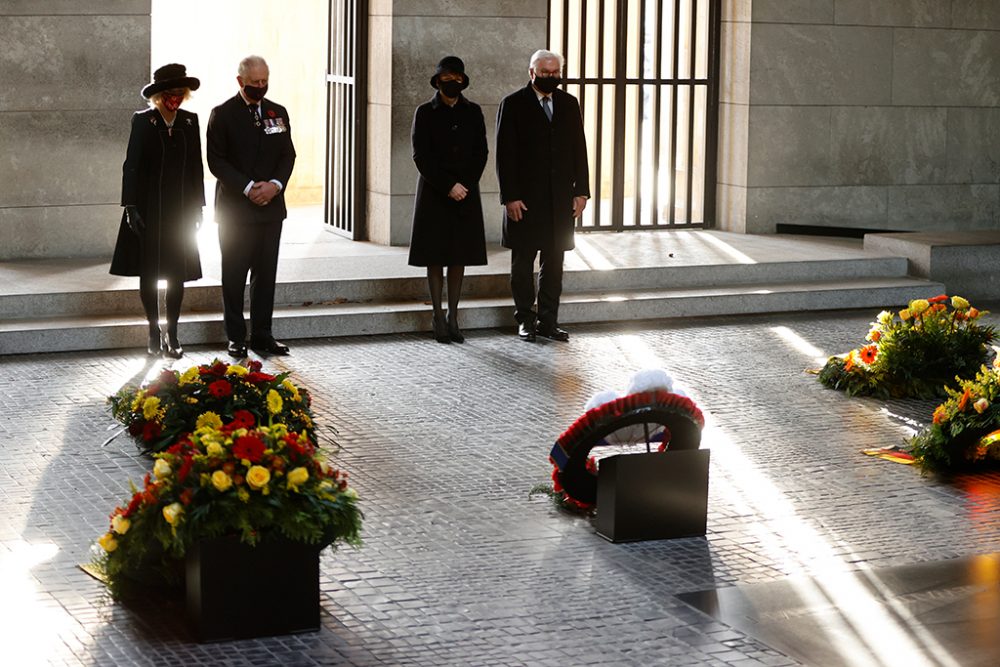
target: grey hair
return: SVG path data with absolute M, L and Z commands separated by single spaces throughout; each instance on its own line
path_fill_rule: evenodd
M 269 69 L 267 63 L 264 58 L 256 55 L 250 55 L 241 60 L 238 67 L 238 75 L 244 77 L 248 74 L 249 70 L 258 66 L 262 66 Z
M 529 65 L 529 69 L 534 69 L 540 60 L 553 58 L 557 59 L 561 70 L 565 67 L 565 62 L 563 56 L 559 53 L 543 49 L 541 49 L 534 52 L 531 57 Z

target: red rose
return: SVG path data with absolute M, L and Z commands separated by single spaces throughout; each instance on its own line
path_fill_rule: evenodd
M 211 395 L 217 398 L 223 398 L 232 395 L 232 386 L 228 381 L 220 379 L 209 384 L 208 390 Z
M 158 423 L 154 422 L 148 422 L 143 426 L 142 435 L 143 440 L 148 442 L 155 439 L 161 435 L 162 429 Z
M 154 396 L 158 393 L 160 389 L 160 385 L 154 382 L 147 387 L 145 391 L 147 396 Z
M 256 372 L 260 371 L 262 367 L 262 363 L 258 360 L 250 360 L 245 366 L 251 371 Z
M 181 467 L 178 472 L 178 482 L 183 483 L 190 472 L 193 465 L 193 457 L 189 454 L 184 457 Z
M 271 382 L 275 380 L 275 376 L 270 374 L 253 371 L 249 373 L 245 376 L 247 382 L 254 384 L 258 384 L 264 382 Z
M 232 449 L 234 457 L 238 459 L 246 459 L 255 464 L 260 461 L 266 448 L 264 443 L 255 435 L 249 435 L 238 438 L 235 442 Z
M 184 505 L 189 505 L 193 498 L 194 490 L 190 488 L 185 488 L 180 494 L 179 498 L 181 503 Z
M 245 480 L 243 476 L 238 474 L 237 475 L 233 475 L 233 483 L 238 486 L 243 484 Z
M 134 421 L 128 425 L 128 431 L 130 435 L 134 437 L 140 435 L 142 432 L 144 423 L 141 421 Z
M 161 372 L 158 378 L 159 382 L 164 385 L 169 386 L 177 385 L 178 381 L 177 375 L 175 371 L 165 370 Z
M 255 416 L 247 410 L 242 409 L 234 411 L 232 423 L 237 428 L 250 428 L 255 424 L 256 420 Z
M 232 475 L 235 469 L 235 465 L 232 461 L 228 461 L 223 464 L 222 469 L 225 472 L 230 475 Z

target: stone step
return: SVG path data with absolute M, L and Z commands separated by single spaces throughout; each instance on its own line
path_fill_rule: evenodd
M 930 297 L 945 290 L 942 284 L 908 277 L 842 279 L 646 289 L 583 290 L 564 293 L 559 318 L 563 324 L 799 311 L 864 308 L 899 308 L 911 299 Z M 274 331 L 281 340 L 423 331 L 430 329 L 429 306 L 417 299 L 341 303 L 313 301 L 309 304 L 276 306 Z M 142 318 L 103 314 L 96 315 L 9 319 L 0 322 L 0 354 L 140 347 L 145 344 L 146 324 Z M 513 326 L 511 297 L 470 296 L 462 301 L 462 325 L 465 330 Z M 225 338 L 219 311 L 186 313 L 182 319 L 180 337 L 184 345 L 217 344 L 221 352 Z
M 661 266 L 607 270 L 567 270 L 564 276 L 564 293 L 621 289 L 704 288 L 724 285 L 850 279 L 904 277 L 907 272 L 907 260 L 900 257 L 868 257 L 856 259 L 811 260 L 684 266 Z M 276 287 L 275 305 L 334 304 L 425 300 L 428 296 L 425 276 L 417 274 L 410 276 L 279 282 Z M 0 295 L 0 319 L 105 315 L 134 316 L 140 311 L 136 282 L 136 289 L 74 291 L 71 284 L 62 292 Z M 509 298 L 509 277 L 505 267 L 491 267 L 487 272 L 469 273 L 464 282 L 463 298 Z M 221 295 L 218 283 L 201 282 L 187 285 L 184 298 L 185 313 L 220 312 Z

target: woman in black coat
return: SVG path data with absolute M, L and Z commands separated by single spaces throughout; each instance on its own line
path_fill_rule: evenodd
M 463 62 L 453 55 L 441 60 L 430 83 L 437 91 L 433 99 L 416 108 L 412 129 L 413 158 L 419 173 L 416 192 L 409 258 L 409 265 L 426 267 L 433 310 L 433 329 L 435 338 L 439 343 L 465 342 L 458 324 L 458 307 L 466 265 L 486 265 L 485 232 L 479 188 L 479 181 L 486 164 L 488 152 L 484 118 L 479 106 L 460 94 L 470 84 Z M 448 315 L 441 310 L 445 266 L 447 266 Z
M 122 205 L 124 209 L 110 271 L 113 275 L 139 276 L 141 300 L 149 326 L 148 354 L 180 358 L 183 354 L 177 331 L 185 281 L 200 279 L 202 275 L 196 236 L 205 200 L 198 116 L 178 108 L 200 84 L 198 78 L 188 77 L 184 65 L 170 64 L 156 70 L 153 81 L 142 90 L 142 96 L 149 100 L 150 108 L 133 116 L 126 158 L 123 166 Z M 159 323 L 158 280 L 166 280 L 165 303 L 166 331 L 161 333 Z

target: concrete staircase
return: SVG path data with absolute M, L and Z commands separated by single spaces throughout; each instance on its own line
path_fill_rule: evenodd
M 775 312 L 863 308 L 897 308 L 914 298 L 925 298 L 945 291 L 943 284 L 907 276 L 906 257 L 874 257 L 700 265 L 689 266 L 566 271 L 560 319 L 563 324 Z M 427 331 L 430 325 L 425 281 L 421 276 L 373 279 L 335 279 L 278 283 L 274 331 L 281 340 L 338 336 Z M 0 295 L 0 354 L 140 347 L 145 344 L 146 329 L 136 290 L 96 290 Z M 462 304 L 462 323 L 464 330 L 513 326 L 512 307 L 505 267 L 498 267 L 494 272 L 467 276 Z M 224 342 L 219 286 L 194 284 L 186 289 L 180 336 L 185 345 Z

